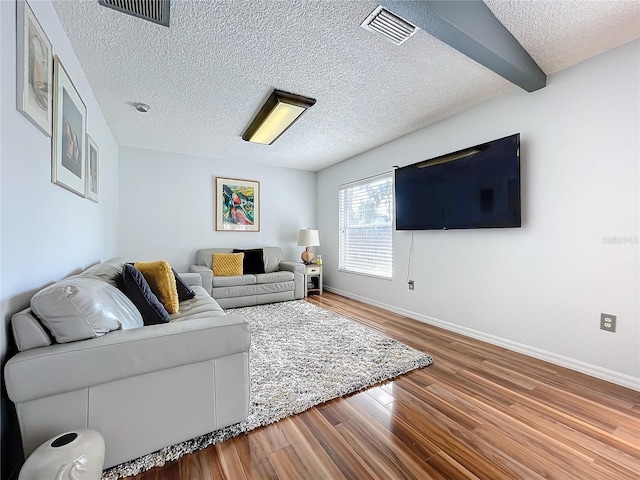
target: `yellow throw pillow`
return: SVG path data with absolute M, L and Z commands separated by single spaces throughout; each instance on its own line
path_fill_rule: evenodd
M 137 262 L 133 265 L 143 274 L 152 291 L 158 298 L 170 315 L 179 311 L 179 302 L 175 278 L 171 267 L 167 261 L 156 261 L 154 262 Z
M 216 276 L 234 276 L 243 275 L 243 265 L 244 253 L 227 253 L 229 254 L 214 253 L 212 262 L 213 266 L 213 274 Z

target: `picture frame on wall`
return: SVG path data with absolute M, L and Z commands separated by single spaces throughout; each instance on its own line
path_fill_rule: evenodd
M 256 232 L 260 231 L 260 184 L 258 181 L 216 177 L 216 231 L 233 231 Z
M 86 198 L 87 198 L 97 203 L 99 202 L 99 149 L 91 137 L 87 133 L 86 140 L 87 149 L 86 156 Z
M 86 107 L 57 55 L 54 58 L 54 79 L 53 92 L 54 100 L 52 146 L 52 182 L 77 194 L 84 197 L 86 184 L 85 176 L 86 168 Z
M 52 131 L 52 91 L 53 69 L 52 46 L 26 0 L 19 0 L 16 5 L 17 9 L 17 49 L 16 53 L 17 89 L 17 110 L 21 113 L 46 135 L 51 137 Z

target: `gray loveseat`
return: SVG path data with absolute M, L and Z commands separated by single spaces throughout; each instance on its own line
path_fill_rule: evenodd
M 105 468 L 241 421 L 248 416 L 249 388 L 248 354 L 250 342 L 250 332 L 245 317 L 226 314 L 200 285 L 200 275 L 182 274 L 182 279 L 191 285 L 196 297 L 180 302 L 179 312 L 171 315 L 169 323 L 142 326 L 142 318 L 133 304 L 115 286 L 125 260 L 115 258 L 90 268 L 78 276 L 70 277 L 44 289 L 38 299 L 36 312 L 43 306 L 54 312 L 51 321 L 58 322 L 55 339 L 76 334 L 73 330 L 91 324 L 94 337 L 58 344 L 30 308 L 15 314 L 12 319 L 13 334 L 19 351 L 5 366 L 5 378 L 8 395 L 16 406 L 25 457 L 44 441 L 62 432 L 82 428 L 94 428 L 104 436 L 106 447 Z M 68 308 L 75 303 L 82 312 L 107 309 L 107 320 L 116 322 L 116 329 L 108 332 L 98 331 L 87 315 L 65 325 L 65 318 L 75 314 Z M 56 300 L 56 296 L 66 297 L 70 302 Z
M 245 274 L 237 276 L 213 276 L 212 261 L 214 253 L 233 253 L 233 248 L 217 248 L 201 249 L 196 252 L 196 264 L 190 266 L 190 272 L 201 274 L 203 286 L 218 303 L 224 308 L 233 308 L 300 299 L 304 297 L 304 280 L 305 268 L 301 262 L 285 261 L 281 247 L 262 247 L 265 273 L 251 274 Z

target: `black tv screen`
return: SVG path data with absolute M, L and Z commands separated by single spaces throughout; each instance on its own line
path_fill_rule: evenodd
M 508 228 L 521 226 L 519 133 L 510 136 L 404 167 L 396 169 L 394 186 L 395 190 L 396 230 L 404 230 L 466 229 L 479 228 Z

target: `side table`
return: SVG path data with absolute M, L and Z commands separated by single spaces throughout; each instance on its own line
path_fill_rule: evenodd
M 310 294 L 322 294 L 323 288 L 322 265 L 312 264 L 306 264 L 305 267 L 305 283 L 304 296 L 306 297 Z

